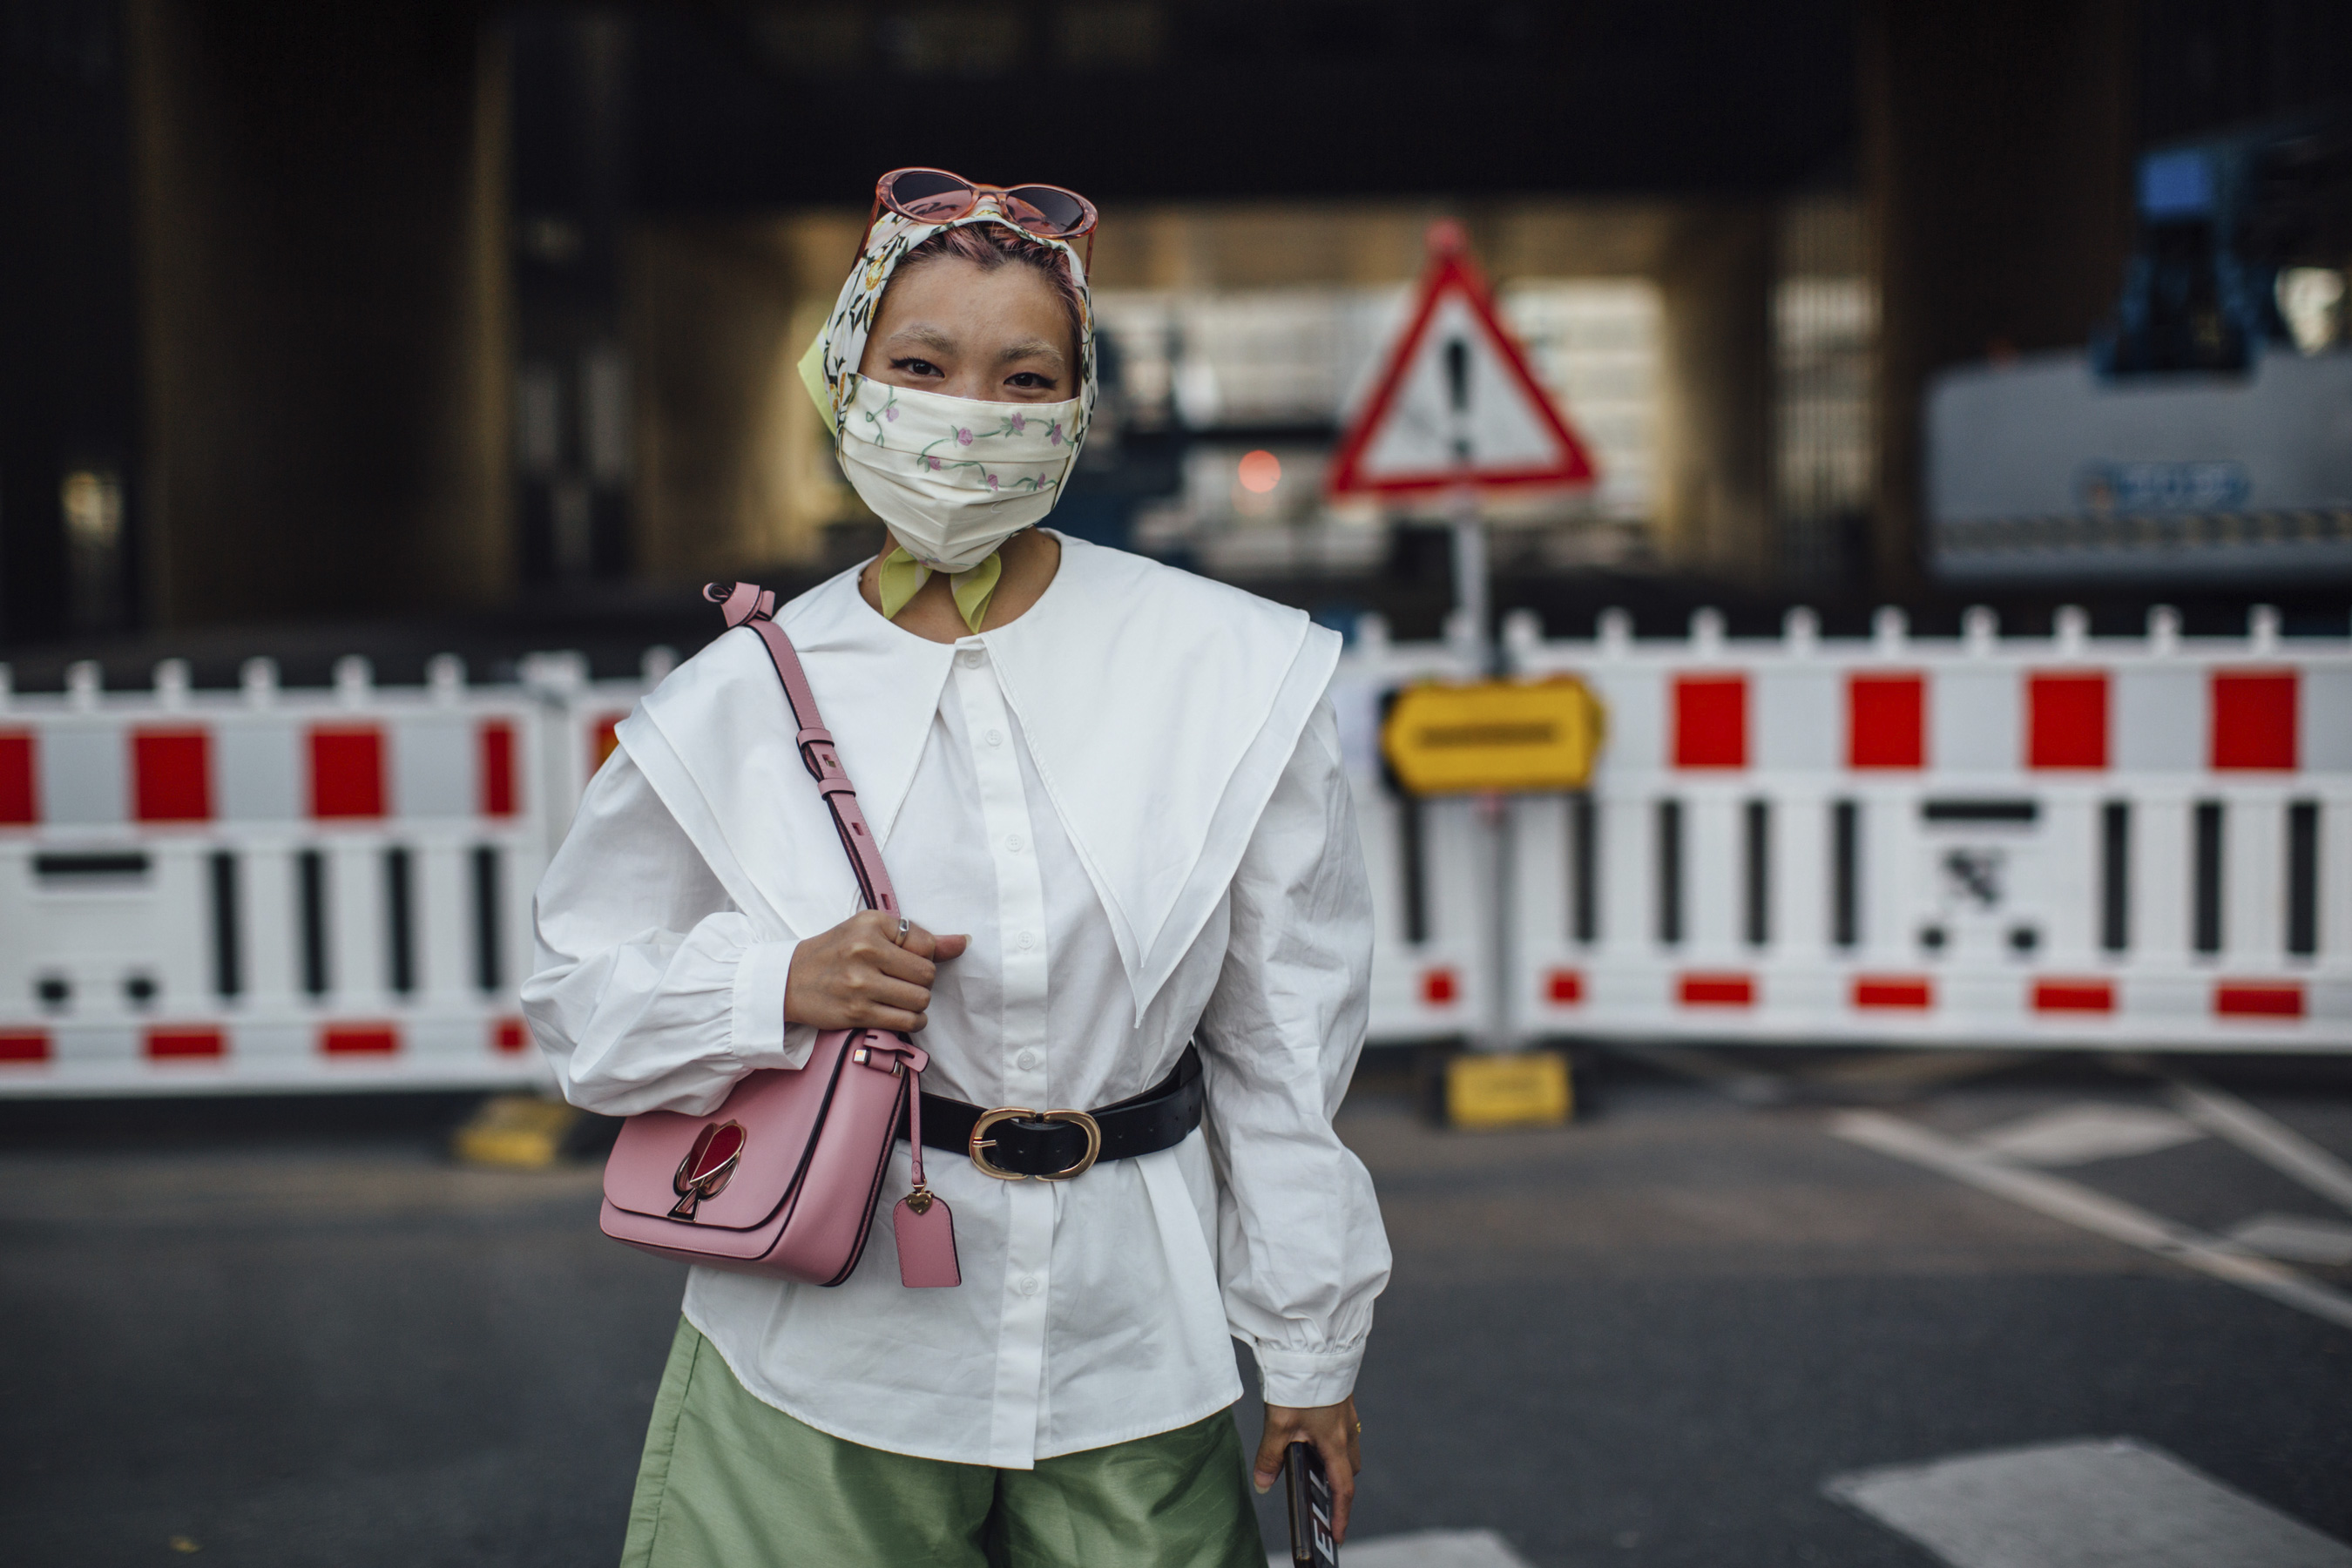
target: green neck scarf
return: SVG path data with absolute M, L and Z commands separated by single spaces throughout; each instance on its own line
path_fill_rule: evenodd
M 929 578 L 933 569 L 917 560 L 901 546 L 894 546 L 881 560 L 877 576 L 877 592 L 883 615 L 893 621 Z M 990 603 L 1002 574 L 1001 555 L 993 552 L 970 570 L 950 574 L 951 594 L 960 615 L 973 635 L 979 635 Z

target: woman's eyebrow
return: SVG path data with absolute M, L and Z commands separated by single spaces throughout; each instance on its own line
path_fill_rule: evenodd
M 1047 361 L 1057 372 L 1065 365 L 1065 357 L 1061 351 L 1048 340 L 1034 337 L 1007 344 L 999 354 L 1000 363 L 1009 363 L 1019 360 L 1034 358 Z
M 954 339 L 947 332 L 936 327 L 920 323 L 912 323 L 893 332 L 887 342 L 890 344 L 907 343 L 912 346 L 924 347 L 941 353 L 952 353 L 957 346 Z

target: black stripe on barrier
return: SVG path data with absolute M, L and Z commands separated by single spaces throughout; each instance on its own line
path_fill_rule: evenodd
M 244 991 L 239 913 L 240 896 L 238 865 L 235 853 L 218 849 L 208 857 L 214 987 L 215 994 L 225 998 L 238 996 Z
M 1578 943 L 1590 944 L 1598 941 L 1600 934 L 1597 852 L 1599 805 L 1588 793 L 1570 795 L 1569 803 L 1572 861 L 1571 902 L 1572 933 Z
M 2292 801 L 2288 808 L 2286 856 L 2286 951 L 2294 956 L 2313 956 L 2318 949 L 2319 805 L 2315 800 Z
M 1402 898 L 1405 940 L 1416 945 L 1427 940 L 1428 930 L 1424 858 L 1423 804 L 1418 796 L 1402 794 L 1396 798 Z
M 1759 798 L 1746 802 L 1744 816 L 1745 843 L 1745 935 L 1748 945 L 1761 947 L 1770 941 L 1769 918 L 1770 807 L 1768 801 Z
M 1936 798 L 1921 802 L 1922 818 L 1932 823 L 2036 823 L 2039 814 L 2038 802 L 2029 798 Z
M 100 851 L 62 852 L 37 852 L 33 858 L 33 868 L 38 879 L 110 879 L 143 877 L 152 869 L 150 857 L 143 851 Z
M 383 851 L 383 870 L 386 930 L 385 963 L 388 989 L 396 994 L 408 994 L 415 989 L 412 887 L 412 856 L 406 847 L 392 847 Z
M 2101 945 L 2104 951 L 2119 953 L 2127 950 L 2130 942 L 2129 915 L 2130 868 L 2129 862 L 2131 825 L 2129 803 L 2118 800 L 2104 803 L 2101 816 Z
M 327 919 L 327 866 L 322 850 L 306 847 L 296 854 L 300 974 L 303 992 L 316 997 L 326 994 L 330 985 Z
M 501 871 L 499 852 L 495 846 L 478 846 L 470 855 L 475 928 L 475 977 L 478 987 L 487 993 L 499 991 L 502 984 L 502 932 L 500 888 Z
M 1663 798 L 1655 804 L 1656 896 L 1657 940 L 1665 946 L 1678 944 L 1683 939 L 1683 816 L 1681 801 Z
M 1860 805 L 1854 800 L 1841 800 L 1832 803 L 1832 940 L 1835 946 L 1851 949 L 1858 944 L 1860 929 Z
M 2223 877 L 2224 827 L 2223 803 L 2217 801 L 2200 801 L 2195 805 L 2193 817 L 2192 945 L 2197 952 L 2218 953 L 2223 946 Z

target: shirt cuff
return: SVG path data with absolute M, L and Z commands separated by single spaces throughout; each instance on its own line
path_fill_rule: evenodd
M 732 992 L 730 1051 L 749 1068 L 798 1068 L 808 1060 L 817 1031 L 812 1026 L 785 1025 L 784 1000 L 791 961 L 798 944 L 796 940 L 757 943 L 745 947 L 737 965 Z
M 1339 1404 L 1351 1395 L 1362 1353 L 1361 1342 L 1352 1346 L 1314 1351 L 1252 1345 L 1260 1374 L 1265 1404 L 1306 1408 Z

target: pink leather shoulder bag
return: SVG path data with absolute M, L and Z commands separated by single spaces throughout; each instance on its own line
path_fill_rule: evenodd
M 950 1209 L 924 1184 L 920 1080 L 928 1055 L 902 1033 L 860 1029 L 824 1031 L 802 1068 L 751 1072 L 706 1116 L 652 1111 L 627 1119 L 607 1163 L 601 1225 L 605 1235 L 651 1253 L 711 1267 L 769 1274 L 830 1287 L 846 1279 L 861 1259 L 902 1117 L 909 1123 L 913 1189 L 893 1212 L 902 1282 L 908 1287 L 952 1287 L 960 1282 Z M 901 915 L 887 874 L 792 643 L 773 620 L 774 595 L 750 584 L 711 584 L 704 591 L 733 627 L 748 626 L 764 641 L 796 723 L 798 751 L 827 804 L 867 908 Z

